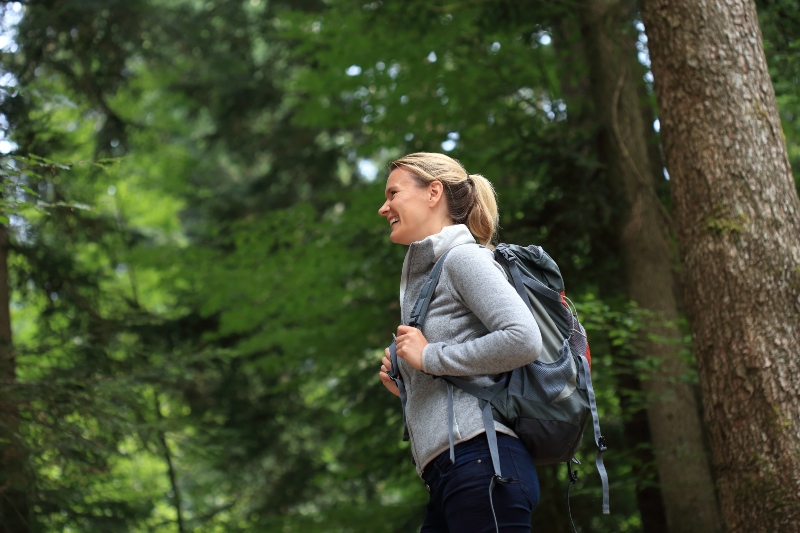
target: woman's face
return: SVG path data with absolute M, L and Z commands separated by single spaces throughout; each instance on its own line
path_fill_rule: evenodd
M 437 181 L 421 188 L 417 181 L 407 172 L 401 168 L 397 168 L 390 173 L 386 186 L 385 193 L 386 200 L 377 213 L 386 218 L 391 227 L 390 240 L 395 243 L 409 245 L 413 242 L 420 241 L 431 235 L 439 232 L 442 228 L 441 216 L 437 207 L 441 202 L 442 188 L 441 183 Z

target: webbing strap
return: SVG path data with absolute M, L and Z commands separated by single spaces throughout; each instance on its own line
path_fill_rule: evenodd
M 494 400 L 495 394 L 477 385 L 457 377 L 451 376 L 439 376 L 443 379 L 459 388 L 461 390 L 477 398 L 490 402 Z
M 535 315 L 533 308 L 530 302 L 522 279 L 522 275 L 518 265 L 516 263 L 516 259 L 512 258 L 509 262 L 509 268 L 515 288 L 521 298 L 525 303 L 532 315 Z
M 577 385 L 579 389 L 583 390 L 587 390 L 587 383 L 591 381 L 590 370 L 587 371 L 584 367 L 582 362 L 577 369 L 578 375 L 578 381 Z
M 482 411 L 482 416 L 493 466 L 495 473 L 494 478 L 499 482 L 503 482 L 507 481 L 502 476 L 500 465 L 499 452 L 496 433 L 494 425 L 494 420 L 492 414 L 492 408 L 490 403 L 486 402 Z
M 428 279 L 421 289 L 417 302 L 412 310 L 408 325 L 415 327 L 421 330 L 424 324 L 425 319 L 428 307 L 443 267 L 444 261 L 449 252 L 449 249 L 438 259 L 430 273 Z
M 455 460 L 454 447 L 454 412 L 453 397 L 452 384 L 447 383 L 448 418 L 448 426 L 449 448 L 451 464 L 454 464 Z
M 389 347 L 391 366 L 392 367 L 388 375 L 394 382 L 397 385 L 401 402 L 404 429 L 403 438 L 404 442 L 409 440 L 409 433 L 405 415 L 407 399 L 403 380 L 399 371 L 398 359 L 396 351 L 396 343 L 394 340 Z
M 485 404 L 481 412 L 488 443 L 496 479 L 501 483 L 508 481 L 503 478 L 501 472 L 497 439 L 492 412 L 491 402 L 495 397 L 495 395 L 483 388 L 462 379 L 450 376 L 441 376 L 444 380 L 476 398 L 485 400 Z M 452 404 L 449 402 L 449 407 L 452 415 Z M 451 422 L 450 433 L 453 431 L 451 418 Z M 451 440 L 451 458 L 453 455 Z
M 602 454 L 607 449 L 604 436 L 601 433 L 595 395 L 593 388 L 587 359 L 583 355 L 578 355 L 582 369 L 583 384 L 588 392 L 589 402 L 593 421 L 595 442 L 597 446 L 596 466 L 601 479 L 603 495 L 603 501 L 602 510 L 603 514 L 609 514 L 609 486 L 607 473 L 603 463 Z
M 541 282 L 529 276 L 522 274 L 523 281 L 524 285 L 547 298 L 560 303 L 562 301 L 560 294 L 546 286 Z
M 496 485 L 498 478 L 497 474 L 490 480 L 489 492 L 489 496 L 490 506 L 496 529 L 496 533 L 499 533 L 499 528 L 497 520 L 495 511 L 493 505 L 492 493 L 494 488 Z

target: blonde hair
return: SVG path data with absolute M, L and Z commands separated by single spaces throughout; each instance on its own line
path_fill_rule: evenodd
M 491 246 L 499 225 L 499 217 L 495 191 L 490 181 L 480 174 L 469 174 L 460 162 L 444 154 L 421 152 L 407 155 L 389 163 L 389 170 L 401 168 L 413 176 L 423 188 L 435 180 L 441 182 L 445 189 L 449 214 L 455 224 L 466 224 L 469 230 L 482 245 Z

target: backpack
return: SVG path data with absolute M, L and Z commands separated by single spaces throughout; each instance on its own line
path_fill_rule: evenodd
M 603 496 L 602 513 L 609 514 L 609 492 L 607 474 L 601 457 L 607 446 L 601 432 L 590 372 L 591 357 L 585 331 L 578 319 L 576 310 L 566 296 L 562 277 L 556 262 L 540 247 L 499 244 L 494 251 L 494 258 L 506 271 L 507 277 L 537 321 L 542 337 L 542 353 L 537 361 L 505 373 L 505 378 L 490 388 L 483 388 L 459 378 L 450 376 L 439 376 L 445 381 L 478 399 L 495 472 L 489 492 L 497 484 L 512 481 L 501 474 L 494 419 L 512 429 L 523 443 L 537 465 L 565 462 L 568 466 L 570 486 L 577 480 L 577 472 L 573 471 L 569 461 L 580 464 L 575 455 L 580 446 L 585 425 L 592 418 L 597 449 L 595 462 L 602 481 Z M 429 304 L 447 255 L 446 251 L 434 266 L 411 313 L 409 325 L 422 329 Z M 389 375 L 398 386 L 405 419 L 405 389 L 398 368 L 395 342 L 389 346 L 392 368 Z M 453 407 L 452 388 L 448 387 L 450 458 L 454 461 L 453 440 Z M 409 439 L 406 427 L 404 440 Z

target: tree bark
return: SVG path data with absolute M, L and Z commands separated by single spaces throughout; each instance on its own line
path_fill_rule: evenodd
M 27 499 L 27 486 L 25 472 L 25 452 L 19 440 L 19 429 L 18 407 L 12 391 L 16 376 L 15 352 L 13 348 L 11 332 L 8 263 L 8 251 L 9 247 L 8 232 L 5 225 L 0 224 L 0 437 L 2 444 L 0 450 L 0 533 L 28 533 L 32 530 L 29 520 L 29 511 Z
M 640 358 L 653 358 L 658 369 L 641 382 L 646 395 L 648 420 L 656 458 L 668 530 L 673 533 L 713 533 L 721 530 L 721 520 L 708 458 L 705 449 L 699 408 L 694 388 L 686 381 L 691 370 L 680 354 L 681 336 L 677 326 L 679 314 L 674 292 L 674 280 L 669 243 L 669 218 L 657 195 L 649 153 L 648 140 L 638 96 L 638 89 L 642 82 L 638 77 L 631 12 L 621 0 L 587 0 L 584 16 L 587 31 L 590 72 L 596 110 L 601 126 L 601 154 L 610 176 L 624 196 L 627 214 L 621 237 L 628 295 L 644 312 L 645 326 L 637 344 Z
M 698 361 L 704 409 L 724 521 L 728 532 L 800 532 L 800 397 L 798 349 L 800 335 L 800 202 L 793 182 L 771 80 L 768 73 L 755 6 L 750 0 L 641 0 L 642 13 L 647 33 L 659 107 L 665 156 L 672 183 L 671 192 L 685 277 L 686 303 Z
M 625 415 L 622 420 L 626 452 L 632 463 L 632 472 L 635 483 L 636 504 L 642 521 L 642 533 L 667 533 L 666 517 L 647 416 L 646 410 L 638 400 L 643 392 L 638 375 L 631 371 L 620 370 L 620 366 L 632 368 L 634 355 L 611 345 L 612 356 L 618 364 L 615 374 L 615 378 L 622 411 Z M 561 97 L 567 105 L 570 128 L 585 131 L 597 130 L 597 119 L 595 115 L 595 106 L 592 100 L 592 84 L 583 69 L 559 69 Z M 577 26 L 575 18 L 562 18 L 556 23 L 551 25 L 554 41 L 553 49 L 560 64 L 568 64 L 578 56 L 586 57 L 587 63 L 595 58 L 588 54 L 590 26 L 586 12 L 582 10 Z M 605 239 L 615 255 L 621 255 L 619 236 L 608 233 Z M 599 295 L 603 298 L 617 298 L 620 290 L 611 284 L 602 286 Z M 548 508 L 549 504 L 542 499 L 537 509 Z M 606 182 L 612 181 L 606 176 L 599 176 Z M 545 486 L 540 469 L 540 484 Z M 534 517 L 534 523 L 552 523 L 538 521 Z M 620 196 L 614 192 L 609 196 Z M 547 491 L 542 490 L 543 499 Z

